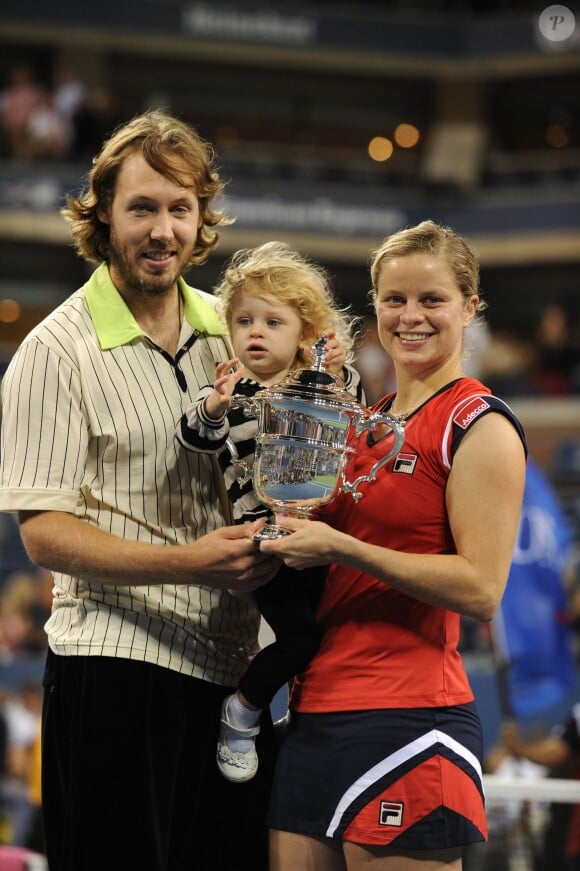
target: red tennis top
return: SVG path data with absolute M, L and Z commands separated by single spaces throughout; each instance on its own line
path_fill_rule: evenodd
M 457 648 L 461 622 L 457 612 L 425 604 L 358 570 L 332 564 L 317 613 L 323 630 L 322 646 L 306 671 L 294 681 L 291 707 L 306 712 L 445 706 L 467 703 L 474 698 Z M 321 519 L 362 541 L 408 553 L 449 554 L 456 552 L 446 513 L 445 490 L 455 452 L 463 436 L 481 416 L 495 410 L 511 419 L 524 441 L 523 430 L 509 407 L 473 378 L 460 378 L 441 389 L 408 418 L 405 425 L 405 442 L 400 453 L 380 470 L 375 481 L 358 486 L 363 497 L 356 503 L 350 494 L 341 493 L 321 511 Z M 367 432 L 350 440 L 357 453 L 348 462 L 344 475 L 350 481 L 367 474 L 393 437 L 391 433 L 381 442 Z M 389 395 L 374 408 L 387 410 L 394 396 Z

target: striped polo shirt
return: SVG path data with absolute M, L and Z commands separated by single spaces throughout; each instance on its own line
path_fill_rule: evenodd
M 224 327 L 215 312 L 212 296 L 190 287 L 180 278 L 179 286 L 185 312 L 175 361 L 144 334 L 112 282 L 105 264 L 96 269 L 91 278 L 28 335 L 10 362 L 2 384 L 3 415 L 0 451 L 0 510 L 65 511 L 121 538 L 167 546 L 189 543 L 225 524 L 221 475 L 211 457 L 186 450 L 175 438 L 176 425 L 203 385 L 213 382 L 216 362 L 233 356 Z M 60 655 L 104 655 L 145 661 L 219 684 L 235 686 L 255 651 L 259 615 L 245 600 L 198 582 L 186 585 L 116 586 L 88 582 L 76 575 L 56 573 L 52 613 L 45 627 L 51 649 Z

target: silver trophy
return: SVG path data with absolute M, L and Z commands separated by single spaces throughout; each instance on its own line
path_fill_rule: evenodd
M 267 524 L 253 537 L 257 540 L 274 539 L 290 533 L 283 526 L 283 516 L 307 517 L 316 509 L 327 503 L 340 492 L 350 493 L 356 502 L 364 495 L 358 490 L 361 483 L 374 481 L 379 470 L 402 449 L 405 432 L 400 423 L 387 414 L 374 414 L 359 404 L 346 390 L 338 378 L 325 371 L 324 364 L 326 338 L 322 337 L 312 347 L 314 362 L 312 367 L 293 371 L 281 383 L 260 391 L 253 397 L 233 396 L 233 404 L 242 407 L 247 415 L 259 418 L 256 450 L 252 470 L 239 461 L 238 468 L 240 481 L 253 475 L 253 486 L 260 500 L 274 509 L 276 521 Z M 344 476 L 345 466 L 354 449 L 348 445 L 348 436 L 351 431 L 358 435 L 365 431 L 374 431 L 379 425 L 389 428 L 380 438 L 394 437 L 389 449 L 382 458 L 373 465 L 368 474 L 348 482 Z

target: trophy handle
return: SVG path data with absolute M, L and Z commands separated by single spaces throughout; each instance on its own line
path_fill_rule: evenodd
M 253 471 L 251 466 L 239 458 L 239 455 L 236 447 L 233 441 L 228 437 L 225 443 L 231 455 L 233 471 L 239 484 L 241 487 L 245 485 L 251 477 Z
M 231 407 L 239 407 L 243 409 L 244 413 L 247 417 L 253 416 L 259 418 L 261 406 L 259 402 L 253 397 L 243 396 L 235 393 L 231 398 Z
M 404 429 L 400 422 L 387 414 L 372 414 L 367 417 L 359 417 L 353 422 L 356 436 L 367 430 L 373 430 L 380 424 L 388 424 L 394 435 L 394 444 L 387 454 L 374 464 L 368 475 L 356 478 L 354 482 L 349 482 L 343 477 L 341 485 L 342 492 L 351 493 L 355 503 L 359 501 L 362 495 L 357 488 L 362 483 L 374 481 L 378 472 L 386 463 L 400 452 L 404 442 Z

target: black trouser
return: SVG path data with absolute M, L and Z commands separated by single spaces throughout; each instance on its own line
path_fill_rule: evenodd
M 266 709 L 279 688 L 303 671 L 318 650 L 321 634 L 316 618 L 316 610 L 326 572 L 326 567 L 298 571 L 283 565 L 273 580 L 253 593 L 257 606 L 276 636 L 276 640 L 258 653 L 240 681 L 239 690 L 254 707 Z
M 190 678 L 151 664 L 104 657 L 61 657 L 48 653 L 43 714 L 43 810 L 49 871 L 226 871 L 249 868 L 259 871 L 267 870 L 267 830 L 264 823 L 273 767 L 275 742 L 270 718 L 265 716 L 258 740 L 260 766 L 256 778 L 245 784 L 230 783 L 218 771 L 215 759 L 222 701 L 233 689 Z

